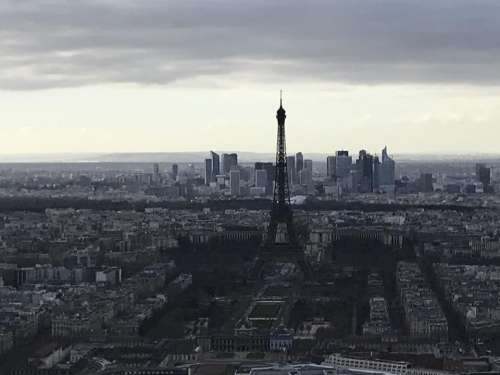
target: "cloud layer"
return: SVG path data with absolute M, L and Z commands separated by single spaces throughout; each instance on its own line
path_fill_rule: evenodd
M 200 0 L 156 1 L 150 0 L 3 0 L 0 5 L 0 89 L 36 89 L 116 82 L 147 84 L 167 84 L 175 81 L 199 77 L 219 77 L 233 74 L 264 82 L 268 80 L 315 80 L 370 84 L 393 83 L 454 83 L 480 85 L 498 85 L 500 81 L 500 3 L 495 0 L 343 0 L 274 0 Z

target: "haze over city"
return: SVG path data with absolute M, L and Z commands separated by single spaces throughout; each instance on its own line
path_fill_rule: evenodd
M 457 154 L 464 153 L 498 153 L 497 140 L 500 135 L 500 73 L 499 65 L 500 3 L 493 1 L 438 0 L 434 1 L 310 1 L 306 7 L 302 1 L 238 1 L 220 0 L 198 1 L 77 1 L 48 0 L 23 2 L 7 0 L 0 3 L 0 110 L 0 154 L 34 153 L 202 151 L 207 145 L 222 150 L 273 152 L 275 130 L 268 116 L 274 111 L 279 90 L 283 89 L 288 112 L 288 149 L 330 153 L 334 148 L 357 149 L 380 149 L 387 143 L 395 153 Z

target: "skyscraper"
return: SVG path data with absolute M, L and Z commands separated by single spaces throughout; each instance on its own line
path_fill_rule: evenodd
M 299 183 L 304 186 L 311 186 L 312 184 L 312 170 L 307 168 L 303 168 L 299 173 Z
M 337 178 L 344 178 L 349 176 L 352 168 L 352 158 L 353 157 L 349 156 L 349 152 L 345 150 L 341 150 L 336 152 L 335 161 L 336 166 L 335 167 L 335 173 Z
M 305 160 L 304 160 L 303 164 L 303 168 L 301 169 L 307 169 L 311 171 L 312 173 L 313 167 L 313 161 L 311 159 L 307 159 Z
M 393 159 L 389 157 L 387 151 L 387 146 L 382 151 L 382 158 L 380 168 L 379 185 L 383 187 L 384 186 L 393 186 L 395 183 L 395 163 Z
M 304 161 L 303 159 L 303 167 L 299 173 L 300 184 L 304 186 L 311 186 L 313 183 L 312 175 L 313 167 L 313 161 L 309 159 L 305 159 Z
M 266 194 L 271 194 L 273 191 L 273 183 L 275 176 L 275 168 L 272 162 L 256 162 L 254 166 L 256 171 L 259 170 L 264 170 L 266 171 L 267 179 L 266 190 Z
M 484 163 L 477 163 L 476 166 L 476 180 L 480 182 L 483 186 L 483 192 L 488 193 L 492 193 L 494 190 L 491 184 L 491 168 L 487 167 Z
M 484 185 L 482 186 L 486 186 L 490 185 L 491 181 L 491 169 L 487 167 L 484 163 L 477 163 L 476 166 L 476 179 Z
M 380 186 L 380 168 L 381 164 L 377 155 L 373 159 L 373 190 L 377 192 Z
M 287 156 L 287 172 L 289 185 L 292 185 L 296 183 L 297 178 L 295 162 L 295 156 L 291 155 L 293 156 Z
M 230 183 L 230 192 L 232 196 L 238 196 L 240 193 L 240 171 L 237 169 L 233 169 L 229 171 Z
M 267 186 L 267 179 L 268 181 L 267 175 L 267 171 L 264 169 L 256 169 L 255 172 L 255 186 L 258 187 L 262 187 L 266 188 Z
M 177 164 L 173 164 L 172 167 L 172 178 L 175 182 L 177 180 L 178 174 L 178 166 Z
M 336 157 L 334 156 L 327 156 L 327 178 L 328 176 L 331 180 L 332 179 L 336 177 Z
M 432 173 L 422 173 L 419 180 L 418 189 L 421 192 L 428 193 L 433 192 L 433 177 Z
M 300 171 L 302 170 L 304 166 L 304 162 L 303 155 L 301 152 L 297 152 L 299 153 L 296 153 L 296 175 L 298 176 Z
M 212 172 L 211 181 L 216 181 L 216 176 L 220 174 L 220 158 L 218 154 L 212 151 L 210 152 L 211 156 L 211 164 L 212 162 L 211 169 Z
M 232 153 L 230 154 L 222 154 L 222 164 L 223 172 L 224 174 L 228 174 L 231 170 L 232 169 L 238 165 L 238 158 L 236 153 Z
M 365 151 L 367 150 L 360 150 L 358 160 L 356 161 L 356 165 L 359 172 L 360 179 L 358 185 L 358 192 L 364 193 L 373 192 L 373 156 Z
M 160 178 L 159 165 L 158 163 L 154 163 L 153 166 L 153 182 L 157 184 L 158 183 L 160 182 Z
M 209 185 L 213 180 L 212 161 L 212 159 L 208 158 L 210 159 L 205 159 L 205 173 L 204 177 L 205 185 Z

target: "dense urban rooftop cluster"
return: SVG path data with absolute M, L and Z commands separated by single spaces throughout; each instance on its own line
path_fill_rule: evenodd
M 397 264 L 396 276 L 396 280 L 399 292 L 410 334 L 416 336 L 446 338 L 448 334 L 448 324 L 440 305 L 436 297 L 425 280 L 423 275 L 416 263 L 401 262 Z
M 435 271 L 440 281 L 445 298 L 460 316 L 466 328 L 474 334 L 494 329 L 500 325 L 500 267 L 489 265 L 458 265 L 439 263 L 435 265 Z
M 155 165 L 152 173 L 114 166 L 98 171 L 55 172 L 6 170 L 1 172 L 0 197 L 6 204 L 0 218 L 0 359 L 16 353 L 30 359 L 24 368 L 75 373 L 79 367 L 88 371 L 120 371 L 125 368 L 166 368 L 220 357 L 250 359 L 280 360 L 284 355 L 297 360 L 310 351 L 320 356 L 348 350 L 361 356 L 368 351 L 466 357 L 475 353 L 469 342 L 455 339 L 462 323 L 477 347 L 485 331 L 498 325 L 497 266 L 480 264 L 500 261 L 499 196 L 491 192 L 449 193 L 440 188 L 446 173 L 436 173 L 430 193 L 394 185 L 395 191 L 349 189 L 352 173 L 342 181 L 335 173 L 343 168 L 341 163 L 328 173 L 324 165 L 304 161 L 304 168 L 312 168 L 312 182 L 307 189 L 300 182 L 295 155 L 295 176 L 290 179 L 292 194 L 305 194 L 301 199 L 292 198 L 296 231 L 314 280 L 298 282 L 306 273 L 302 266 L 282 256 L 274 267 L 260 267 L 259 249 L 266 239 L 271 191 L 263 171 L 272 169 L 266 164 L 232 163 L 227 174 L 205 182 L 205 165 L 180 165 L 165 172 Z M 347 372 L 346 362 L 368 371 L 385 365 L 344 358 L 328 365 Z M 73 207 L 50 205 L 79 196 L 87 201 L 112 202 L 99 206 Z M 451 369 L 451 365 L 424 365 L 414 373 L 432 375 Z M 8 208 L 11 201 L 29 202 L 22 211 Z M 475 180 L 475 170 L 464 173 L 464 181 Z M 327 167 L 332 168 L 338 158 L 330 158 Z M 238 189 L 234 183 L 238 169 L 240 181 Z M 256 181 L 264 185 L 259 193 L 255 188 Z M 419 171 L 407 174 L 419 180 Z M 489 342 L 487 347 L 494 353 L 496 347 Z M 364 179 L 365 187 L 373 183 Z

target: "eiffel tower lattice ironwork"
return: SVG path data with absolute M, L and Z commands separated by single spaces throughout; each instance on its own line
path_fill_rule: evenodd
M 278 124 L 277 137 L 277 144 L 273 201 L 270 216 L 271 216 L 265 245 L 271 248 L 276 242 L 276 237 L 279 223 L 286 225 L 286 230 L 288 237 L 288 244 L 294 247 L 297 246 L 297 240 L 293 222 L 293 215 L 291 207 L 288 175 L 287 168 L 286 143 L 285 134 L 285 126 L 286 112 L 282 105 L 281 91 L 280 94 L 280 105 L 276 116 Z

